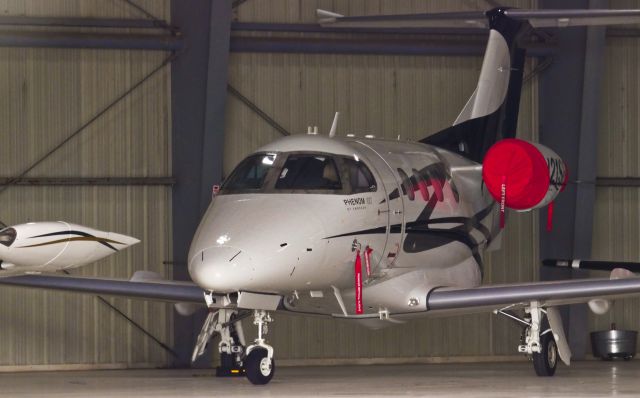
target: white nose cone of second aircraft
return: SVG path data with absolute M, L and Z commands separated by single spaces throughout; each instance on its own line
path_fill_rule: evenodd
M 136 238 L 111 232 L 105 232 L 75 224 L 59 221 L 55 222 L 36 222 L 12 226 L 0 230 L 0 277 L 17 275 L 27 273 L 53 272 L 82 266 L 96 261 L 122 250 L 139 242 Z

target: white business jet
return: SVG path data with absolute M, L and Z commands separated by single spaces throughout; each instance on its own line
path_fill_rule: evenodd
M 111 232 L 106 232 L 67 222 L 58 221 L 56 222 L 34 222 L 6 227 L 0 230 L 0 278 L 24 274 L 31 274 L 50 273 L 79 267 L 92 263 L 122 250 L 139 242 L 139 240 L 132 237 Z
M 523 10 L 498 8 L 486 12 L 348 17 L 319 10 L 321 24 L 349 27 L 380 27 L 481 26 L 489 28 L 489 38 L 477 88 L 452 126 L 419 142 L 335 136 L 335 123 L 328 137 L 315 134 L 289 136 L 260 148 L 241 162 L 226 180 L 204 216 L 191 245 L 187 265 L 194 284 L 169 281 L 123 281 L 88 278 L 29 276 L 1 279 L 4 284 L 203 304 L 210 309 L 194 351 L 194 359 L 202 354 L 213 333 L 220 333 L 221 374 L 245 374 L 253 384 L 268 384 L 275 372 L 274 349 L 265 341 L 271 311 L 342 318 L 374 328 L 423 317 L 491 311 L 519 321 L 525 329 L 518 351 L 532 358 L 535 371 L 540 376 L 553 376 L 559 358 L 568 365 L 571 357 L 557 307 L 564 304 L 589 302 L 593 308 L 603 313 L 609 299 L 640 294 L 640 278 L 568 280 L 481 287 L 483 252 L 498 248 L 505 209 L 530 210 L 551 204 L 568 180 L 564 162 L 550 149 L 515 138 L 525 53 L 518 43 L 534 27 L 559 27 L 640 22 L 640 10 Z M 258 329 L 258 338 L 247 346 L 239 320 L 250 315 Z

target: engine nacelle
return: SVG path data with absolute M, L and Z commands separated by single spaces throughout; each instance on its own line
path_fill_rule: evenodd
M 105 232 L 82 226 L 59 221 L 60 222 L 37 222 L 17 225 L 5 228 L 0 231 L 0 276 L 6 273 L 27 272 L 45 272 L 77 267 L 96 261 L 139 242 L 139 240 L 128 236 L 109 232 Z
M 564 188 L 568 179 L 568 171 L 565 163 L 557 154 L 545 146 L 518 139 L 505 139 L 498 142 L 489 149 L 483 162 L 483 179 L 490 194 L 499 202 L 512 209 L 523 211 L 539 208 L 551 203 Z

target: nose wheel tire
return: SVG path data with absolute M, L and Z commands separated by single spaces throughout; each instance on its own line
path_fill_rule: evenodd
M 533 362 L 535 371 L 538 376 L 544 377 L 554 376 L 558 360 L 558 348 L 552 333 L 548 332 L 540 336 L 541 352 L 539 353 L 533 353 Z
M 245 366 L 246 376 L 251 383 L 255 385 L 263 385 L 268 383 L 273 377 L 275 370 L 275 362 L 273 358 L 268 358 L 267 349 L 257 348 L 252 350 L 245 360 Z

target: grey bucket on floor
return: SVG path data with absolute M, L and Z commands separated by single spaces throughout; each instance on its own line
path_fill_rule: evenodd
M 637 331 L 621 330 L 609 330 L 605 331 L 591 332 L 591 339 L 593 355 L 606 360 L 610 360 L 616 358 L 622 358 L 626 360 L 633 358 L 636 352 L 636 347 Z

